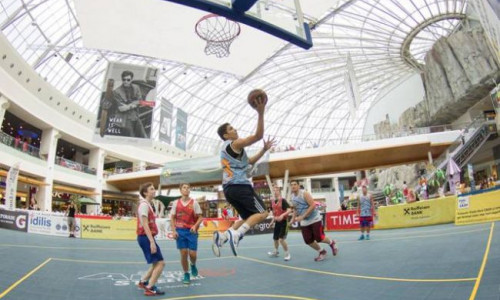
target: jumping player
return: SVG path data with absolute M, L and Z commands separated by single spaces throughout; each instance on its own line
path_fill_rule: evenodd
M 218 129 L 218 134 L 224 142 L 221 151 L 221 162 L 223 170 L 223 191 L 226 199 L 234 208 L 239 214 L 242 220 L 235 222 L 231 228 L 223 233 L 215 231 L 213 235 L 213 241 L 212 250 L 216 256 L 220 256 L 220 248 L 227 240 L 233 253 L 237 257 L 237 249 L 239 242 L 250 228 L 266 219 L 268 215 L 262 200 L 255 192 L 253 188 L 252 183 L 247 177 L 247 171 L 251 165 L 255 164 L 275 143 L 274 139 L 269 139 L 264 141 L 262 149 L 253 156 L 249 158 L 244 148 L 257 142 L 263 138 L 264 134 L 264 114 L 267 97 L 264 100 L 265 94 L 255 100 L 255 105 L 254 109 L 258 112 L 258 121 L 255 133 L 245 138 L 240 138 L 236 129 L 228 123 L 222 124 Z
M 316 208 L 312 195 L 308 192 L 300 189 L 298 181 L 293 180 L 289 183 L 291 184 L 292 198 L 292 202 L 294 206 L 292 222 L 300 222 L 300 226 L 303 238 L 305 243 L 318 252 L 318 256 L 313 260 L 317 261 L 321 261 L 325 259 L 327 251 L 321 247 L 318 243 L 324 243 L 329 245 L 334 256 L 338 254 L 338 249 L 334 240 L 332 240 L 325 236 L 323 229 L 322 220 L 321 216 Z
M 281 195 L 280 187 L 275 184 L 273 186 L 274 198 L 271 202 L 272 209 L 273 213 L 273 220 L 275 224 L 273 236 L 274 246 L 274 251 L 268 252 L 269 257 L 278 257 L 279 255 L 278 249 L 280 243 L 285 253 L 284 260 L 288 262 L 291 258 L 286 240 L 286 238 L 288 231 L 288 222 L 287 218 L 291 211 L 287 202 Z
M 184 273 L 183 284 L 190 284 L 190 274 L 188 270 L 188 253 L 190 258 L 191 268 L 191 275 L 194 277 L 198 276 L 198 271 L 196 266 L 198 239 L 198 231 L 202 218 L 202 211 L 200 206 L 197 201 L 189 197 L 190 193 L 190 186 L 187 182 L 180 185 L 180 190 L 182 197 L 172 203 L 171 216 L 171 226 L 173 230 L 173 236 L 177 244 L 177 249 L 179 249 L 181 258 L 181 263 Z
M 358 201 L 358 213 L 360 224 L 361 231 L 361 235 L 358 240 L 364 240 L 365 238 L 364 232 L 367 232 L 366 236 L 366 240 L 370 240 L 370 228 L 373 223 L 374 209 L 373 195 L 368 194 L 366 185 L 362 185 L 362 194 Z

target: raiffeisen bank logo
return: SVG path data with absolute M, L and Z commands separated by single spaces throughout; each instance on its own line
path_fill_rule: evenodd
M 20 229 L 22 229 L 26 228 L 26 216 L 24 215 L 18 215 L 16 219 L 16 226 Z

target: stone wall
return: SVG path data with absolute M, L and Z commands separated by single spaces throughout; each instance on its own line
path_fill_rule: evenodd
M 466 112 L 469 108 L 489 94 L 495 85 L 493 81 L 500 82 L 500 63 L 497 57 L 488 46 L 483 30 L 477 22 L 470 21 L 468 27 L 449 36 L 439 39 L 425 57 L 425 64 L 421 75 L 425 90 L 425 99 L 415 106 L 408 109 L 400 115 L 398 124 L 388 124 L 384 121 L 374 125 L 377 136 L 387 135 L 389 130 L 393 130 L 394 125 L 400 128 L 411 128 L 435 125 L 450 124 Z

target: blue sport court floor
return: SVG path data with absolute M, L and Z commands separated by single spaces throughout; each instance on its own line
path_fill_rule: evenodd
M 270 258 L 266 253 L 272 249 L 272 235 L 247 236 L 241 241 L 238 258 L 231 255 L 229 248 L 223 248 L 222 258 L 215 258 L 212 253 L 210 240 L 200 240 L 198 267 L 201 275 L 188 286 L 182 284 L 182 272 L 174 242 L 168 241 L 159 242 L 167 264 L 158 284 L 167 293 L 163 296 L 150 297 L 156 299 L 390 299 L 500 299 L 500 233 L 499 222 L 466 226 L 443 225 L 406 229 L 374 231 L 369 241 L 358 241 L 358 232 L 328 232 L 327 235 L 337 240 L 340 251 L 336 257 L 332 256 L 330 249 L 326 260 L 319 262 L 312 261 L 316 253 L 303 243 L 300 233 L 291 231 L 288 238 L 293 260 L 285 262 L 282 255 L 277 258 Z M 30 234 L 0 229 L 0 299 L 93 299 L 149 299 L 135 285 L 142 272 L 148 269 L 136 241 L 82 240 Z

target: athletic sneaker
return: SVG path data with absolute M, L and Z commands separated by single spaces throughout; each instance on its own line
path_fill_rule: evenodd
M 190 275 L 189 273 L 185 273 L 184 276 L 183 280 L 183 284 L 190 284 L 191 280 L 190 282 Z
M 277 251 L 271 251 L 269 252 L 268 253 L 269 257 L 277 257 L 279 256 L 279 252 Z
M 285 253 L 284 261 L 288 261 L 292 258 L 291 257 L 290 253 Z
M 212 248 L 213 252 L 216 257 L 220 257 L 220 247 L 223 245 L 220 243 L 221 239 L 221 235 L 218 230 L 213 233 L 213 241 Z
M 165 292 L 160 290 L 155 286 L 154 286 L 150 288 L 146 287 L 144 294 L 144 295 L 149 296 L 164 295 L 165 293 Z
M 366 240 L 370 240 L 370 236 L 368 234 L 366 237 Z
M 137 287 L 145 290 L 147 289 L 148 281 L 141 281 L 141 280 L 137 283 Z
M 198 270 L 196 266 L 197 265 L 191 265 L 191 274 L 193 277 L 197 277 L 198 275 Z
M 336 246 L 336 242 L 333 240 L 332 240 L 329 246 L 330 246 L 333 255 L 336 256 L 338 252 L 338 248 Z
M 364 235 L 362 235 L 357 239 L 360 240 L 364 240 L 365 239 Z
M 313 260 L 317 261 L 321 261 L 324 260 L 327 254 L 327 251 L 324 249 L 322 249 L 319 253 L 318 257 L 317 257 Z
M 240 235 L 237 231 L 229 230 L 227 232 L 229 236 L 229 244 L 233 253 L 234 257 L 238 255 L 237 249 L 239 242 L 241 239 Z

